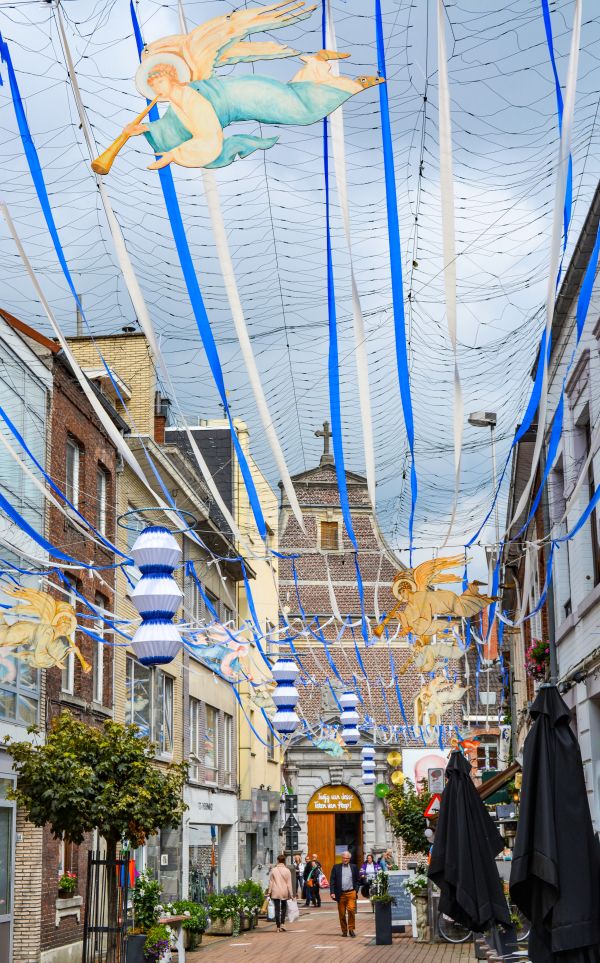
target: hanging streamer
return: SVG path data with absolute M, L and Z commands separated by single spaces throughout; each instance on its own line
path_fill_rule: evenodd
M 462 391 L 457 356 L 456 258 L 454 192 L 452 164 L 452 144 L 450 103 L 445 34 L 445 10 L 443 0 L 438 0 L 437 13 L 438 68 L 439 86 L 439 125 L 440 181 L 443 264 L 447 325 L 453 352 L 454 362 L 453 384 L 454 388 L 453 421 L 454 449 L 454 491 L 450 521 L 442 548 L 448 543 L 454 524 L 459 494 L 461 466 L 463 426 L 464 415 Z
M 375 0 L 375 16 L 379 75 L 387 80 L 379 86 L 387 218 L 394 324 L 396 359 L 403 415 L 411 457 L 411 508 L 409 518 L 409 559 L 412 567 L 414 518 L 418 493 L 418 486 L 414 451 L 415 433 L 409 374 L 403 287 L 401 246 L 392 137 L 389 108 L 385 49 L 380 0 Z
M 247 460 L 234 425 L 225 386 L 220 359 L 194 267 L 171 170 L 166 166 L 158 171 L 173 236 L 186 286 L 209 366 L 230 426 L 231 436 L 257 528 L 262 539 L 266 541 L 267 529 L 254 480 Z M 141 59 L 144 43 L 132 0 L 130 0 L 130 11 L 138 53 Z M 149 113 L 150 120 L 159 120 L 158 111 L 155 105 Z

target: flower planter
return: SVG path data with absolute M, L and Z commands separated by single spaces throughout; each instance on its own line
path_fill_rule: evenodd
M 427 889 L 414 894 L 413 900 L 416 912 L 416 925 L 417 931 L 416 942 L 428 942 L 428 898 Z
M 240 931 L 249 931 L 251 928 L 251 917 L 242 915 L 240 919 Z
M 376 945 L 392 945 L 392 906 L 391 902 L 384 902 L 377 900 L 374 903 L 376 940 L 375 941 Z
M 218 935 L 229 936 L 233 935 L 233 931 L 234 927 L 233 922 L 232 918 L 225 920 L 216 919 L 212 921 L 209 927 L 206 931 L 208 935 Z
M 203 934 L 197 932 L 184 929 L 184 941 L 185 949 L 191 951 L 196 949 L 201 943 Z
M 126 963 L 146 963 L 144 953 L 144 946 L 146 939 L 146 935 L 142 933 L 128 936 L 126 948 Z

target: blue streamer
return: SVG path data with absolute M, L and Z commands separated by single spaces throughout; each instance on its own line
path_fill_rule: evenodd
M 412 567 L 414 518 L 418 493 L 418 486 L 414 451 L 415 433 L 409 374 L 403 287 L 401 247 L 393 149 L 387 83 L 387 79 L 385 83 L 379 85 L 380 109 L 381 118 L 388 233 L 397 368 L 403 414 L 411 458 L 411 509 L 409 519 L 409 559 Z M 381 77 L 387 78 L 382 16 L 380 0 L 375 0 L 375 12 L 378 70 Z
M 92 570 L 96 567 L 80 561 L 67 554 L 53 545 L 39 533 L 35 531 L 29 523 L 10 504 L 3 494 L 0 493 L 0 507 L 6 514 L 11 521 L 24 532 L 37 544 L 53 557 L 88 570 Z M 107 566 L 104 568 L 109 568 L 114 566 Z
M 169 219 L 186 286 L 199 332 L 210 368 L 229 423 L 232 440 L 258 530 L 263 540 L 267 538 L 267 529 L 260 502 L 252 474 L 234 426 L 226 391 L 222 368 L 216 344 L 194 267 L 172 173 L 169 167 L 159 169 L 160 180 Z M 141 59 L 144 43 L 132 0 L 130 0 L 130 11 L 138 53 Z M 149 115 L 152 121 L 160 118 L 155 105 Z
M 549 6 L 548 0 L 542 0 L 542 8 L 545 32 L 554 79 L 556 96 L 559 131 L 562 136 L 563 116 L 564 106 L 562 92 L 556 63 Z M 563 257 L 565 252 L 567 241 L 572 209 L 572 157 L 570 154 L 565 191 L 565 198 L 563 216 Z

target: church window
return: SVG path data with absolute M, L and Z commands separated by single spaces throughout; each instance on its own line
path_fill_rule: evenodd
M 333 521 L 322 521 L 320 524 L 320 546 L 322 551 L 339 551 L 339 527 L 337 522 Z

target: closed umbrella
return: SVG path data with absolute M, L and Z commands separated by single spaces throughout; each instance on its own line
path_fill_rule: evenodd
M 531 922 L 529 949 L 532 963 L 600 963 L 600 859 L 598 841 L 594 836 L 579 745 L 570 727 L 570 711 L 554 685 L 544 685 L 540 690 L 531 708 L 534 724 L 525 741 L 520 814 L 513 856 L 510 885 L 511 898 Z
M 504 842 L 479 796 L 470 776 L 471 766 L 461 752 L 456 751 L 451 754 L 446 771 L 447 783 L 441 798 L 440 808 L 428 875 L 441 891 L 439 911 L 475 932 L 481 932 L 496 922 L 510 926 L 510 914 L 494 857 L 504 848 Z

